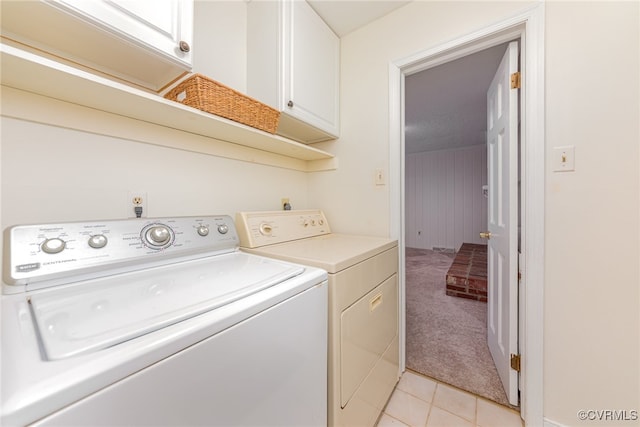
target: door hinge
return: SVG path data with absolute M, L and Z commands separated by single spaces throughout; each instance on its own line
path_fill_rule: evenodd
M 511 354 L 510 357 L 510 365 L 512 369 L 518 372 L 520 372 L 521 368 L 521 356 L 518 354 Z
M 512 74 L 511 75 L 511 89 L 517 89 L 521 88 L 521 74 L 520 72 L 516 72 Z

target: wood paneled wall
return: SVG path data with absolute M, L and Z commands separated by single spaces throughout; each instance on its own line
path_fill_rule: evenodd
M 407 247 L 430 249 L 435 248 L 449 248 L 458 250 L 463 243 L 487 243 L 478 236 L 487 226 L 487 200 L 482 193 L 482 186 L 487 184 L 487 164 L 486 145 L 458 149 L 426 152 L 407 155 L 406 162 L 405 192 L 406 242 Z

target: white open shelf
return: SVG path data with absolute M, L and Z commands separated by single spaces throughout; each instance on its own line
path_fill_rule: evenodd
M 307 170 L 324 170 L 334 168 L 334 156 L 330 153 L 211 114 L 166 99 L 156 94 L 146 92 L 138 89 L 5 44 L 0 44 L 2 85 L 115 114 L 202 136 L 300 160 L 307 161 Z

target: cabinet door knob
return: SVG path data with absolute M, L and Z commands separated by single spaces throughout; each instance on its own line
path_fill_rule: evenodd
M 179 47 L 181 51 L 186 53 L 190 51 L 190 47 L 188 43 L 184 41 L 180 41 L 179 43 Z
M 291 107 L 290 108 L 294 106 L 294 104 L 292 100 L 289 100 L 287 105 L 289 106 L 287 107 Z

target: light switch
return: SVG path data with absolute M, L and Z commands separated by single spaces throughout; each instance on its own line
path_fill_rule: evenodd
M 553 172 L 560 172 L 575 171 L 575 146 L 561 146 L 559 147 L 553 147 Z
M 385 185 L 385 177 L 384 170 L 382 169 L 376 169 L 375 172 L 375 185 L 379 186 L 384 185 Z

